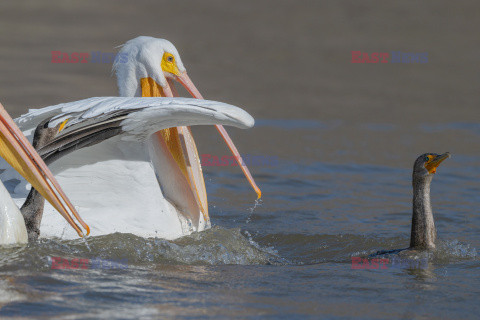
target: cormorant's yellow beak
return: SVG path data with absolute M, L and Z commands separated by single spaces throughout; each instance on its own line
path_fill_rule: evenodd
M 434 156 L 432 156 L 432 158 L 430 161 L 425 164 L 425 168 L 427 169 L 430 174 L 432 174 L 436 173 L 436 170 L 439 165 L 445 160 L 450 157 L 450 153 L 448 152 L 445 153 L 440 155 Z
M 86 230 L 86 236 L 90 233 L 89 227 L 80 217 L 73 206 L 44 162 L 0 103 L 0 155 L 36 189 L 67 221 L 77 232 L 82 238 L 85 234 L 75 222 L 70 214 L 71 213 Z

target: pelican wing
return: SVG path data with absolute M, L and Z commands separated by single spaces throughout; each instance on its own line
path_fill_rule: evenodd
M 43 127 L 48 128 L 53 131 L 54 139 L 37 151 L 48 163 L 72 151 L 95 144 L 116 135 L 121 135 L 123 140 L 136 140 L 140 141 L 160 130 L 172 127 L 181 126 L 222 124 L 245 128 L 253 126 L 254 120 L 248 113 L 237 107 L 219 102 L 184 98 L 145 98 L 106 97 L 102 98 L 91 98 L 32 111 L 16 120 L 20 127 L 30 138 L 38 124 L 43 123 Z
M 134 135 L 148 135 L 152 130 L 157 131 L 163 128 L 186 125 L 222 124 L 235 126 L 241 128 L 248 128 L 254 126 L 254 120 L 248 113 L 237 107 L 219 102 L 186 98 L 157 98 L 123 97 L 95 97 L 86 99 L 47 107 L 39 109 L 33 109 L 15 120 L 20 129 L 31 136 L 33 130 L 42 122 L 49 118 L 48 128 L 55 127 L 68 119 L 69 125 L 95 123 L 100 119 L 106 119 L 118 114 L 131 114 L 125 124 L 125 132 L 129 132 Z

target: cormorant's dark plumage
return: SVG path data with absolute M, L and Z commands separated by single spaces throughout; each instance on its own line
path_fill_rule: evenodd
M 440 155 L 432 153 L 427 153 L 422 155 L 417 158 L 414 164 L 412 177 L 413 195 L 413 208 L 410 247 L 403 249 L 398 249 L 386 251 L 380 251 L 370 256 L 375 256 L 387 254 L 397 254 L 407 249 L 416 250 L 430 250 L 435 249 L 436 236 L 436 232 L 430 198 L 430 185 L 437 168 L 444 160 L 450 157 L 450 153 L 448 152 Z
M 448 152 L 442 155 L 430 153 L 424 154 L 417 158 L 414 165 L 412 178 L 413 194 L 413 210 L 410 249 L 435 249 L 436 232 L 430 198 L 430 185 L 437 167 L 441 162 L 451 156 Z

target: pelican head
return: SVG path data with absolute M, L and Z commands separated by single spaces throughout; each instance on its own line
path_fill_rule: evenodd
M 173 97 L 172 86 L 172 81 L 169 85 L 168 80 L 175 80 L 181 83 L 195 98 L 202 99 L 201 95 L 188 76 L 179 53 L 173 44 L 167 40 L 144 36 L 140 36 L 125 43 L 119 52 L 119 55 L 123 55 L 127 59 L 118 59 L 113 66 L 116 73 L 120 96 L 158 96 Z
M 445 154 L 426 153 L 418 157 L 414 164 L 412 179 L 413 191 L 413 210 L 412 221 L 411 240 L 410 247 L 416 249 L 435 249 L 436 231 L 430 199 L 430 185 L 434 175 L 439 165 L 445 160 L 450 157 L 450 152 L 443 153 Z

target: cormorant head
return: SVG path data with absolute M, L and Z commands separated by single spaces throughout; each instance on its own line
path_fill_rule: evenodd
M 413 176 L 414 180 L 417 178 L 422 178 L 426 177 L 431 176 L 436 173 L 437 167 L 446 159 L 450 157 L 450 152 L 443 153 L 445 154 L 426 153 L 422 155 L 417 158 L 414 164 L 413 172 Z

